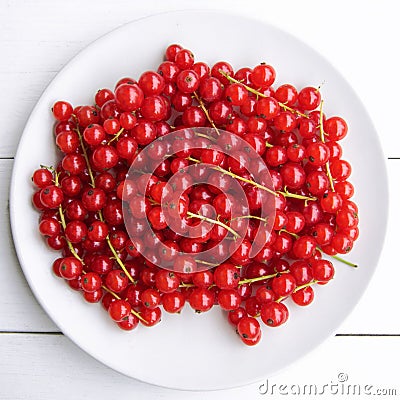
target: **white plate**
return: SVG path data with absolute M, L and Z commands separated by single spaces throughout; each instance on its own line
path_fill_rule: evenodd
M 337 71 L 315 51 L 288 34 L 258 21 L 209 11 L 181 11 L 153 16 L 130 23 L 97 40 L 69 62 L 46 89 L 33 111 L 22 136 L 15 161 L 11 189 L 11 217 L 14 240 L 23 271 L 35 295 L 48 314 L 65 334 L 86 352 L 110 367 L 127 375 L 146 382 L 172 388 L 195 390 L 222 389 L 246 384 L 263 379 L 296 361 L 334 333 L 359 300 L 374 272 L 385 235 L 387 215 L 387 186 L 385 166 L 377 135 L 363 106 L 349 85 Z M 161 324 L 153 328 L 140 327 L 129 334 L 120 330 L 109 320 L 101 306 L 85 303 L 80 295 L 68 288 L 63 281 L 54 277 L 51 272 L 51 264 L 57 255 L 48 249 L 37 232 L 38 215 L 31 205 L 32 188 L 30 180 L 33 171 L 41 164 L 53 165 L 56 155 L 53 144 L 51 106 L 57 99 L 65 99 L 76 105 L 90 103 L 96 90 L 103 87 L 112 87 L 121 76 L 138 77 L 142 71 L 156 68 L 162 60 L 163 50 L 172 42 L 180 43 L 194 52 L 197 58 L 211 64 L 219 60 L 229 60 L 236 69 L 245 66 L 254 66 L 263 61 L 271 63 L 277 70 L 277 83 L 292 83 L 299 87 L 324 83 L 322 90 L 326 114 L 342 115 L 350 123 L 349 136 L 343 141 L 345 157 L 355 168 L 351 179 L 357 189 L 355 199 L 360 209 L 360 237 L 349 257 L 360 265 L 357 270 L 338 263 L 335 280 L 326 286 L 317 288 L 315 302 L 305 309 L 292 306 L 288 323 L 279 328 L 265 328 L 262 342 L 253 349 L 242 345 L 218 309 L 199 316 L 186 307 L 182 315 L 165 315 Z

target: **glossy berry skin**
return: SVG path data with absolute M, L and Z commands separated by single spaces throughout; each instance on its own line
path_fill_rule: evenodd
M 92 160 L 95 168 L 102 171 L 110 169 L 116 166 L 118 162 L 118 152 L 113 146 L 109 145 L 99 145 L 94 151 L 92 155 Z
M 140 77 L 138 83 L 139 88 L 142 90 L 145 96 L 160 95 L 165 87 L 165 82 L 163 77 L 157 73 L 152 71 L 145 71 Z
M 241 337 L 242 342 L 246 345 L 249 346 L 254 346 L 260 342 L 262 334 L 261 333 L 261 329 L 259 333 L 256 337 L 252 338 L 247 338 Z
M 260 334 L 261 328 L 259 323 L 258 320 L 253 317 L 249 317 L 245 316 L 238 322 L 237 327 L 237 331 L 240 336 L 245 339 L 254 339 Z
M 348 236 L 343 233 L 335 233 L 330 244 L 335 250 L 336 251 L 341 254 L 345 254 L 352 250 L 353 244 L 353 242 Z
M 83 268 L 82 262 L 81 262 L 74 257 L 66 257 L 61 261 L 59 269 L 60 273 L 60 274 L 64 279 L 69 280 L 76 279 L 82 274 Z
M 317 260 L 311 263 L 311 267 L 313 272 L 314 279 L 320 282 L 326 282 L 332 279 L 334 275 L 335 271 L 333 265 L 330 261 L 326 260 Z
M 176 84 L 179 90 L 183 93 L 192 93 L 196 91 L 199 87 L 200 83 L 200 79 L 196 72 L 192 70 L 185 70 L 183 71 L 182 71 L 177 75 Z
M 142 89 L 137 85 L 125 84 L 121 84 L 123 85 L 118 86 L 115 92 L 115 99 L 118 106 L 124 111 L 131 112 L 137 110 L 141 105 L 144 99 L 144 95 Z
M 180 283 L 180 279 L 179 278 L 176 274 L 171 271 L 165 270 L 161 270 L 156 273 L 155 279 L 155 283 L 158 290 L 163 293 L 170 293 L 175 292 L 178 288 Z
M 287 307 L 281 302 L 272 302 L 262 305 L 260 315 L 263 322 L 268 326 L 272 327 L 276 327 L 281 325 L 287 321 L 289 314 Z
M 143 319 L 141 321 L 144 326 L 151 327 L 155 325 L 161 321 L 161 314 L 162 316 L 161 309 L 157 307 L 153 309 L 148 308 L 144 308 L 140 310 L 140 314 Z
M 108 256 L 104 255 L 97 255 L 95 256 L 94 256 L 90 263 L 90 268 L 92 271 L 97 273 L 101 275 L 106 274 L 113 269 L 113 261 Z
M 306 183 L 308 190 L 312 195 L 317 196 L 323 195 L 328 189 L 329 185 L 329 181 L 328 177 L 325 172 L 321 171 L 312 171 L 307 175 L 306 179 Z
M 254 87 L 259 88 L 266 88 L 272 85 L 275 80 L 276 73 L 273 67 L 265 64 L 257 65 L 253 70 L 250 75 L 250 80 Z
M 356 212 L 344 209 L 342 209 L 337 212 L 336 219 L 336 223 L 338 227 L 342 229 L 354 227 L 358 225 L 358 215 Z
M 296 281 L 293 275 L 289 273 L 285 273 L 275 277 L 272 281 L 271 287 L 277 298 L 281 297 L 285 297 L 289 295 L 295 290 L 296 286 Z
M 144 118 L 152 122 L 160 121 L 165 119 L 168 113 L 168 108 L 162 96 L 156 95 L 152 95 L 154 96 L 149 96 L 144 99 L 141 108 L 141 112 Z
M 306 149 L 306 155 L 310 164 L 316 167 L 319 167 L 326 164 L 329 159 L 330 155 L 329 148 L 323 143 L 318 142 L 314 143 L 311 143 Z
M 169 292 L 171 293 L 167 293 L 163 294 L 162 299 L 162 304 L 165 311 L 171 313 L 178 313 L 181 311 L 185 304 L 185 296 L 180 292 Z
M 117 299 L 111 303 L 109 307 L 108 312 L 110 316 L 114 321 L 119 322 L 121 321 L 128 316 L 131 310 L 131 308 L 130 304 L 126 301 Z
M 214 304 L 214 294 L 210 290 L 203 288 L 194 288 L 190 294 L 188 300 L 191 307 L 198 313 L 205 312 L 211 309 Z
M 129 281 L 126 275 L 123 271 L 119 270 L 111 270 L 106 276 L 105 281 L 105 285 L 111 290 L 116 293 L 118 293 L 125 289 L 127 286 Z
M 96 303 L 100 302 L 103 296 L 103 290 L 101 289 L 99 289 L 91 292 L 85 291 L 83 292 L 83 296 L 86 301 L 90 303 Z
M 216 78 L 212 77 L 208 77 L 201 81 L 199 88 L 199 93 L 202 99 L 207 102 L 212 102 L 218 100 L 220 100 L 222 96 L 222 87 L 221 82 Z
M 52 218 L 44 218 L 39 224 L 39 231 L 43 236 L 52 237 L 53 237 L 60 234 L 61 230 L 61 229 L 60 225 L 58 221 Z
M 289 84 L 284 84 L 277 88 L 275 92 L 275 98 L 280 102 L 290 107 L 295 105 L 296 101 L 297 101 L 298 95 L 297 89 L 293 86 Z
M 207 270 L 205 271 L 197 272 L 197 273 L 193 275 L 192 280 L 193 284 L 198 287 L 202 287 L 205 288 L 210 287 L 213 283 L 213 274 L 211 271 Z
M 290 84 L 273 87 L 276 73 L 273 67 L 264 63 L 235 71 L 227 61 L 220 61 L 211 66 L 195 60 L 192 52 L 178 44 L 171 44 L 165 51 L 165 60 L 156 69 L 143 72 L 137 81 L 129 76 L 120 78 L 112 89 L 99 89 L 89 105 L 74 106 L 62 100 L 55 103 L 51 111 L 56 121 L 51 133 L 61 155 L 54 167 L 42 167 L 33 173 L 33 206 L 40 212 L 39 231 L 50 248 L 60 252 L 51 267 L 55 275 L 62 278 L 89 303 L 100 302 L 118 327 L 127 331 L 135 329 L 139 323 L 151 328 L 161 320 L 162 312 L 180 313 L 187 301 L 195 312 L 206 312 L 215 305 L 226 313 L 227 319 L 236 329 L 243 344 L 253 346 L 260 342 L 262 334 L 258 317 L 268 326 L 281 326 L 288 318 L 287 301 L 304 307 L 314 300 L 314 284 L 324 285 L 335 276 L 333 264 L 324 256 L 349 253 L 359 234 L 357 205 L 351 200 L 356 190 L 350 181 L 351 164 L 343 159 L 341 141 L 350 132 L 343 117 L 322 114 L 320 89 L 310 86 L 299 89 Z M 261 174 L 269 172 L 275 196 L 252 182 L 256 177 L 254 170 Z M 247 200 L 246 206 L 232 194 L 234 185 L 240 185 Z M 240 241 L 223 241 L 228 232 L 225 225 L 237 231 Z M 265 204 L 272 215 L 266 224 L 260 220 Z M 175 131 L 182 131 L 171 144 L 163 137 Z M 212 255 L 208 269 L 197 271 L 208 266 L 201 253 L 209 250 Z M 178 222 L 179 231 L 175 231 L 166 223 L 169 217 Z M 191 217 L 189 213 L 217 220 L 218 224 Z M 192 236 L 189 229 L 201 227 L 201 234 Z M 209 127 L 213 133 L 203 135 L 200 127 Z M 148 167 L 153 160 L 159 164 L 151 173 Z M 135 161 L 134 178 L 127 174 Z M 164 193 L 175 196 L 173 200 L 164 201 Z M 255 244 L 261 249 L 255 256 L 251 251 Z M 175 271 L 162 269 L 166 261 Z M 217 129 L 226 131 L 232 135 L 218 135 Z M 153 232 L 144 231 L 147 223 Z
M 82 241 L 86 238 L 87 233 L 87 229 L 86 224 L 81 221 L 72 221 L 67 224 L 67 225 L 65 229 L 65 235 L 68 240 L 72 243 L 78 243 Z
M 64 198 L 64 196 L 62 190 L 58 187 L 54 185 L 50 185 L 45 187 L 40 191 L 40 201 L 41 203 L 45 208 L 54 209 L 58 208 L 61 204 Z
M 321 101 L 321 95 L 318 89 L 317 89 L 313 87 L 305 87 L 299 92 L 298 97 L 298 102 L 300 107 L 304 110 L 313 110 L 318 107 Z
M 232 264 L 227 263 L 223 263 L 216 268 L 214 272 L 214 282 L 217 287 L 221 289 L 233 289 L 237 287 L 240 279 L 240 275 L 237 268 Z
M 316 240 L 311 236 L 307 235 L 304 235 L 297 239 L 293 244 L 292 251 L 294 256 L 299 259 L 307 259 L 313 256 L 316 250 L 317 244 Z
M 107 101 L 115 99 L 114 98 L 114 93 L 109 89 L 102 89 L 98 90 L 95 96 L 95 104 L 101 108 L 103 104 L 105 104 Z
M 228 314 L 228 321 L 235 327 L 236 327 L 239 321 L 245 316 L 246 316 L 246 312 L 244 308 L 243 307 L 239 307 L 235 309 L 230 311 Z
M 181 70 L 185 70 L 191 68 L 194 63 L 194 56 L 192 52 L 190 50 L 186 49 L 181 49 L 176 53 L 175 58 L 174 60 L 176 64 Z
M 306 262 L 304 261 L 294 261 L 290 267 L 290 271 L 292 275 L 295 279 L 296 285 L 299 286 L 309 283 L 313 278 L 311 266 Z
M 330 168 L 332 176 L 333 179 L 340 182 L 347 180 L 350 176 L 352 171 L 351 166 L 347 161 L 335 159 L 330 164 Z
M 280 108 L 278 103 L 274 98 L 270 97 L 266 97 L 261 99 L 256 102 L 255 107 L 255 111 L 257 115 L 267 120 L 271 120 L 278 116 Z M 246 104 L 244 102 L 243 106 Z
M 225 92 L 225 98 L 235 106 L 240 106 L 245 103 L 248 97 L 248 93 L 245 87 L 241 84 L 234 83 L 226 87 Z
M 321 208 L 324 212 L 329 213 L 335 213 L 341 208 L 342 204 L 342 200 L 341 195 L 335 192 L 330 192 L 325 194 L 321 197 L 320 203 L 321 207 Z
M 284 185 L 291 189 L 297 189 L 301 188 L 304 184 L 306 179 L 306 174 L 303 168 L 299 163 L 287 162 L 280 170 Z
M 288 232 L 297 234 L 298 233 L 302 231 L 305 225 L 305 220 L 304 216 L 300 212 L 294 211 L 290 211 L 285 214 L 287 219 L 286 221 L 285 228 Z
M 297 291 L 291 295 L 292 299 L 297 305 L 302 306 L 306 306 L 310 304 L 313 301 L 314 297 L 314 292 L 313 287 L 309 286 L 304 288 Z
M 178 44 L 172 44 L 168 46 L 165 52 L 165 58 L 166 60 L 171 62 L 175 60 L 176 55 L 182 48 L 183 47 Z
M 223 310 L 228 310 L 226 311 L 234 310 L 240 307 L 240 306 L 242 299 L 238 292 L 236 290 L 232 289 L 223 289 L 225 290 L 220 290 L 217 297 L 218 303 Z
M 91 124 L 95 124 L 99 122 L 100 118 L 100 116 L 98 111 L 95 107 L 91 106 L 82 106 L 74 113 L 76 113 L 76 117 L 80 126 L 84 128 Z
M 53 179 L 53 175 L 52 172 L 45 168 L 42 168 L 35 171 L 32 177 L 32 182 L 39 188 L 44 188 L 52 184 Z
M 79 177 L 71 175 L 72 176 L 67 176 L 61 179 L 61 188 L 64 194 L 65 195 L 69 197 L 75 197 L 79 195 L 82 189 L 83 185 L 81 180 Z
M 341 140 L 346 136 L 348 131 L 348 127 L 346 122 L 343 118 L 335 116 L 325 120 L 324 125 L 324 131 L 330 141 L 337 141 Z
M 122 329 L 126 331 L 130 331 L 136 328 L 139 323 L 139 321 L 138 317 L 137 317 L 131 313 L 129 313 L 126 317 L 122 318 L 122 320 L 117 322 L 118 326 Z
M 86 292 L 94 292 L 100 289 L 102 285 L 102 280 L 99 274 L 92 272 L 87 272 L 82 279 L 81 286 L 82 284 L 82 289 Z
M 150 288 L 143 291 L 140 296 L 140 299 L 144 307 L 148 308 L 153 309 L 159 306 L 161 302 L 161 296 L 160 294 L 157 290 Z
M 228 62 L 224 61 L 219 61 L 213 65 L 210 72 L 211 72 L 211 76 L 216 77 L 221 83 L 225 85 L 229 84 L 229 80 L 223 75 L 220 73 L 221 69 L 223 73 L 227 75 L 232 76 L 233 74 L 233 68 Z
M 247 314 L 252 317 L 255 317 L 259 315 L 261 305 L 260 304 L 256 298 L 257 297 L 251 296 L 249 296 L 245 301 L 244 307 L 246 311 Z
M 67 102 L 63 101 L 58 101 L 53 105 L 52 110 L 53 114 L 55 118 L 59 121 L 67 121 L 71 117 L 73 110 L 73 108 L 71 104 Z
M 312 231 L 312 235 L 315 239 L 318 245 L 322 246 L 327 245 L 331 242 L 332 239 L 334 234 L 334 230 L 331 225 L 324 223 L 320 223 L 315 225 Z

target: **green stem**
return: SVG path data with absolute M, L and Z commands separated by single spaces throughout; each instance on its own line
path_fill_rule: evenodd
M 195 261 L 200 264 L 207 265 L 211 267 L 216 267 L 220 264 L 211 263 L 203 260 L 196 259 Z
M 90 178 L 91 184 L 94 189 L 95 187 L 95 181 L 88 157 L 86 148 L 83 139 L 82 135 L 78 127 L 76 131 L 78 135 L 80 142 L 81 149 L 84 157 Z M 114 256 L 117 262 L 128 278 L 132 283 L 136 282 L 128 271 L 115 249 L 110 240 L 109 235 L 107 235 L 106 240 L 107 244 Z M 105 222 L 101 211 L 98 211 L 100 221 Z
M 321 100 L 320 107 L 320 114 L 319 118 L 320 134 L 321 142 L 324 143 L 325 143 L 325 133 L 323 127 L 323 114 L 322 110 L 323 104 L 323 100 Z M 334 184 L 330 169 L 329 161 L 329 159 L 325 165 L 326 171 L 329 181 L 329 182 L 332 192 L 335 192 Z
M 264 218 L 256 216 L 250 215 L 244 215 L 242 216 L 236 217 L 231 220 L 232 221 L 239 219 L 255 219 L 261 221 L 265 223 L 268 223 L 268 218 Z
M 72 255 L 78 260 L 82 263 L 83 267 L 87 267 L 84 261 L 76 252 L 71 242 L 66 238 L 65 239 L 70 250 Z M 58 209 L 60 218 L 60 222 L 64 232 L 66 227 L 66 221 L 61 204 Z M 106 286 L 102 285 L 101 288 L 112 295 L 115 298 L 119 300 L 121 299 L 117 294 L 106 287 Z M 143 322 L 148 323 L 139 313 L 132 309 L 131 308 L 131 313 Z M 59 184 L 58 174 L 54 173 L 55 175 L 54 183 L 58 188 Z M 47 167 L 50 171 L 54 172 L 54 170 L 52 167 Z M 86 271 L 83 270 L 83 274 L 86 274 Z M 119 258 L 117 255 L 116 259 L 118 260 Z M 127 276 L 131 276 L 128 273 Z
M 121 300 L 121 297 L 114 292 L 107 288 L 106 286 L 102 285 L 101 287 L 107 292 L 111 294 L 115 299 L 120 300 Z M 131 309 L 131 313 L 137 317 L 138 319 L 147 324 L 147 321 L 142 317 L 141 317 L 140 313 L 139 313 L 133 309 Z
M 354 268 L 358 268 L 358 265 L 346 260 L 339 256 L 335 255 L 330 255 L 324 252 L 321 247 L 317 246 L 317 250 L 321 251 L 320 252 L 325 254 L 345 264 Z M 285 229 L 282 229 L 278 232 L 284 232 L 289 234 L 298 239 L 300 236 L 294 233 L 290 232 Z
M 113 137 L 109 140 L 107 144 L 109 145 L 110 144 L 114 141 L 117 140 L 124 131 L 124 128 L 122 128 L 113 136 L 115 137 Z
M 76 130 L 77 133 L 79 138 L 80 144 L 80 146 L 82 150 L 82 154 L 85 160 L 89 175 L 91 183 L 91 185 L 94 189 L 95 185 L 95 181 L 94 178 L 87 153 L 86 148 L 84 144 L 82 135 L 79 129 L 79 127 L 77 127 Z
M 281 194 L 285 197 L 295 198 L 298 199 L 308 201 L 315 201 L 318 199 L 315 197 L 309 197 L 302 195 L 297 194 L 289 192 L 287 189 L 286 185 L 284 188 L 284 191 L 277 191 L 277 193 Z
M 299 286 L 295 288 L 296 289 L 292 292 L 295 293 L 305 288 L 313 285 L 319 282 L 317 280 L 313 280 L 305 284 Z
M 256 95 L 257 96 L 265 98 L 270 96 L 268 96 L 262 93 L 251 87 L 244 84 L 238 80 L 232 77 L 226 73 L 222 70 L 218 71 L 231 82 L 236 83 L 238 83 L 242 85 L 250 92 Z M 285 111 L 289 111 L 296 114 L 306 118 L 309 118 L 309 116 L 303 113 L 299 112 L 299 111 L 288 106 L 281 102 L 278 102 L 279 106 L 285 110 Z
M 250 184 L 260 189 L 268 192 L 269 193 L 275 195 L 273 196 L 278 196 L 277 192 L 273 191 L 273 190 L 261 185 L 254 181 L 240 176 L 219 166 L 217 166 L 212 168 L 224 174 Z
M 240 237 L 240 236 L 237 232 L 227 225 L 220 221 L 209 218 L 202 215 L 193 213 L 189 211 L 188 210 L 187 214 L 189 217 L 190 218 L 197 218 L 220 226 L 224 228 L 231 233 L 236 238 Z
M 308 201 L 315 201 L 318 199 L 315 197 L 309 197 L 289 192 L 285 186 L 284 191 L 274 191 L 252 180 L 243 177 L 225 169 L 219 166 L 216 166 L 211 169 L 216 170 L 224 174 L 232 177 L 236 179 L 250 184 L 275 196 L 282 195 L 285 197 L 289 197 L 303 200 Z M 196 163 L 200 163 L 201 161 L 196 159 L 189 156 L 187 158 L 188 160 Z
M 276 277 L 278 275 L 280 275 L 284 273 L 285 272 L 280 272 L 276 273 L 259 277 L 244 279 L 239 281 L 239 285 L 250 283 L 250 284 L 252 283 L 261 281 Z
M 197 132 L 195 132 L 195 136 L 200 137 L 202 137 L 214 142 L 216 142 L 216 139 L 205 134 Z
M 84 264 L 84 262 L 82 258 L 77 254 L 71 242 L 65 237 L 68 247 L 72 255 L 77 259 L 83 264 Z M 58 208 L 59 215 L 60 219 L 60 223 L 64 231 L 65 231 L 66 227 L 66 222 L 62 206 L 61 204 Z M 54 173 L 54 182 L 55 186 L 59 187 L 59 175 L 56 171 L 55 172 L 53 167 L 44 167 L 46 168 L 53 173 Z
M 331 255 L 329 256 L 345 264 L 354 268 L 358 268 L 358 265 L 346 260 L 339 256 L 335 255 Z M 321 250 L 320 248 L 319 250 Z
M 207 119 L 211 125 L 215 130 L 218 135 L 220 135 L 220 133 L 214 122 L 209 114 L 209 113 L 202 100 L 199 95 L 195 92 L 194 91 L 194 96 L 199 104 L 200 108 L 202 109 L 205 114 Z

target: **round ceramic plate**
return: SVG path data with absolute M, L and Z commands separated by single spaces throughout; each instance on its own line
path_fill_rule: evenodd
M 11 189 L 11 215 L 13 235 L 19 259 L 26 277 L 37 299 L 62 332 L 84 350 L 106 365 L 131 377 L 157 385 L 179 389 L 202 390 L 229 388 L 261 380 L 296 361 L 334 333 L 359 300 L 373 274 L 382 246 L 386 225 L 387 182 L 384 162 L 377 135 L 363 106 L 347 82 L 322 56 L 292 36 L 264 23 L 242 17 L 211 12 L 183 11 L 157 15 L 132 22 L 100 38 L 71 60 L 46 89 L 32 113 L 21 139 L 15 161 Z M 264 61 L 274 66 L 277 72 L 276 84 L 291 83 L 299 87 L 324 84 L 322 89 L 326 115 L 342 115 L 349 123 L 349 133 L 343 142 L 344 158 L 350 161 L 354 169 L 351 180 L 357 189 L 355 198 L 360 210 L 360 237 L 348 258 L 361 266 L 356 270 L 343 264 L 336 264 L 336 277 L 329 285 L 317 287 L 315 302 L 307 308 L 301 308 L 289 303 L 290 319 L 284 326 L 277 328 L 264 328 L 262 342 L 253 348 L 243 345 L 227 322 L 224 314 L 218 309 L 199 315 L 186 306 L 181 315 L 165 315 L 161 323 L 153 328 L 141 327 L 130 333 L 119 330 L 105 313 L 101 306 L 85 303 L 81 296 L 52 274 L 51 265 L 57 254 L 47 248 L 37 230 L 38 215 L 31 205 L 32 186 L 30 180 L 32 173 L 40 164 L 55 165 L 56 154 L 52 130 L 53 122 L 50 110 L 55 100 L 64 99 L 75 105 L 92 103 L 95 92 L 102 87 L 113 88 L 117 80 L 125 75 L 138 78 L 143 71 L 157 68 L 162 60 L 164 50 L 170 43 L 179 43 L 193 51 L 197 59 L 212 64 L 220 60 L 228 60 L 235 69 L 246 66 L 254 66 Z

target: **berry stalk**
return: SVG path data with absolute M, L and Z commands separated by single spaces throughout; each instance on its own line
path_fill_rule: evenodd
M 199 214 L 191 213 L 193 212 L 188 211 L 187 214 L 189 217 L 190 218 L 197 218 L 220 226 L 224 228 L 231 233 L 235 238 L 236 239 L 240 237 L 240 236 L 237 232 L 227 225 L 222 222 L 221 221 L 212 219 Z
M 285 186 L 284 191 L 275 191 L 264 186 L 252 180 L 243 177 L 223 168 L 219 166 L 216 166 L 211 169 L 213 169 L 238 180 L 240 180 L 254 186 L 259 189 L 266 191 L 272 195 L 277 196 L 280 194 L 286 197 L 294 198 L 307 201 L 315 201 L 318 199 L 315 197 L 309 197 L 289 192 Z M 187 158 L 188 160 L 196 163 L 200 163 L 201 161 L 189 156 Z
M 78 135 L 83 157 L 84 157 L 90 178 L 92 188 L 95 188 L 95 182 L 93 174 L 87 153 L 86 148 L 84 144 L 82 134 L 77 126 L 76 131 Z M 134 283 L 136 282 L 128 271 L 115 249 L 110 240 L 109 235 L 107 235 L 106 240 L 107 244 L 114 256 L 116 261 L 131 282 Z M 101 211 L 98 211 L 100 221 L 105 222 Z M 124 130 L 122 128 L 119 133 Z
M 255 89 L 254 89 L 249 86 L 244 84 L 238 80 L 232 77 L 226 73 L 222 70 L 218 71 L 227 79 L 231 82 L 241 84 L 245 89 L 254 94 L 257 96 L 265 98 L 269 97 L 264 94 Z M 306 118 L 309 118 L 309 116 L 294 109 L 288 106 L 281 102 L 278 102 L 279 106 L 285 110 L 285 111 L 289 111 L 296 114 Z
M 321 251 L 320 252 L 325 254 L 334 259 L 354 268 L 358 268 L 358 265 L 351 262 L 342 258 L 342 257 L 335 255 L 331 255 L 324 252 L 321 247 L 317 246 L 317 250 Z M 296 239 L 300 238 L 300 236 L 292 232 L 290 232 L 285 229 L 282 229 L 278 232 L 283 232 L 287 233 L 292 236 L 296 238 Z
M 322 110 L 323 104 L 323 100 L 321 100 L 320 107 L 320 114 L 319 118 L 320 134 L 321 142 L 324 143 L 325 143 L 325 133 L 323 127 L 323 114 Z M 334 184 L 330 169 L 329 161 L 329 159 L 325 165 L 326 171 L 329 181 L 329 182 L 332 192 L 335 192 Z
M 83 267 L 87 267 L 87 266 L 84 261 L 76 252 L 71 242 L 65 237 L 68 247 L 70 250 L 72 255 L 78 260 L 82 263 Z M 58 211 L 59 211 L 60 219 L 60 223 L 64 231 L 66 228 L 66 223 L 65 218 L 62 207 L 60 204 Z M 118 300 L 122 299 L 116 293 L 109 289 L 104 285 L 102 285 L 101 288 L 112 295 L 112 296 Z M 134 315 L 143 322 L 147 323 L 147 321 L 143 319 L 139 313 L 132 309 L 131 312 Z M 56 172 L 54 181 L 55 186 L 59 187 L 59 182 L 58 175 Z M 52 171 L 53 169 L 54 168 L 45 167 Z M 86 271 L 83 271 L 83 274 L 86 274 Z M 127 276 L 129 276 L 128 273 Z
M 211 117 L 208 111 L 199 95 L 195 92 L 194 91 L 194 96 L 197 101 L 198 102 L 200 107 L 203 111 L 207 119 L 211 125 L 215 130 L 218 135 L 220 135 L 219 131 Z

